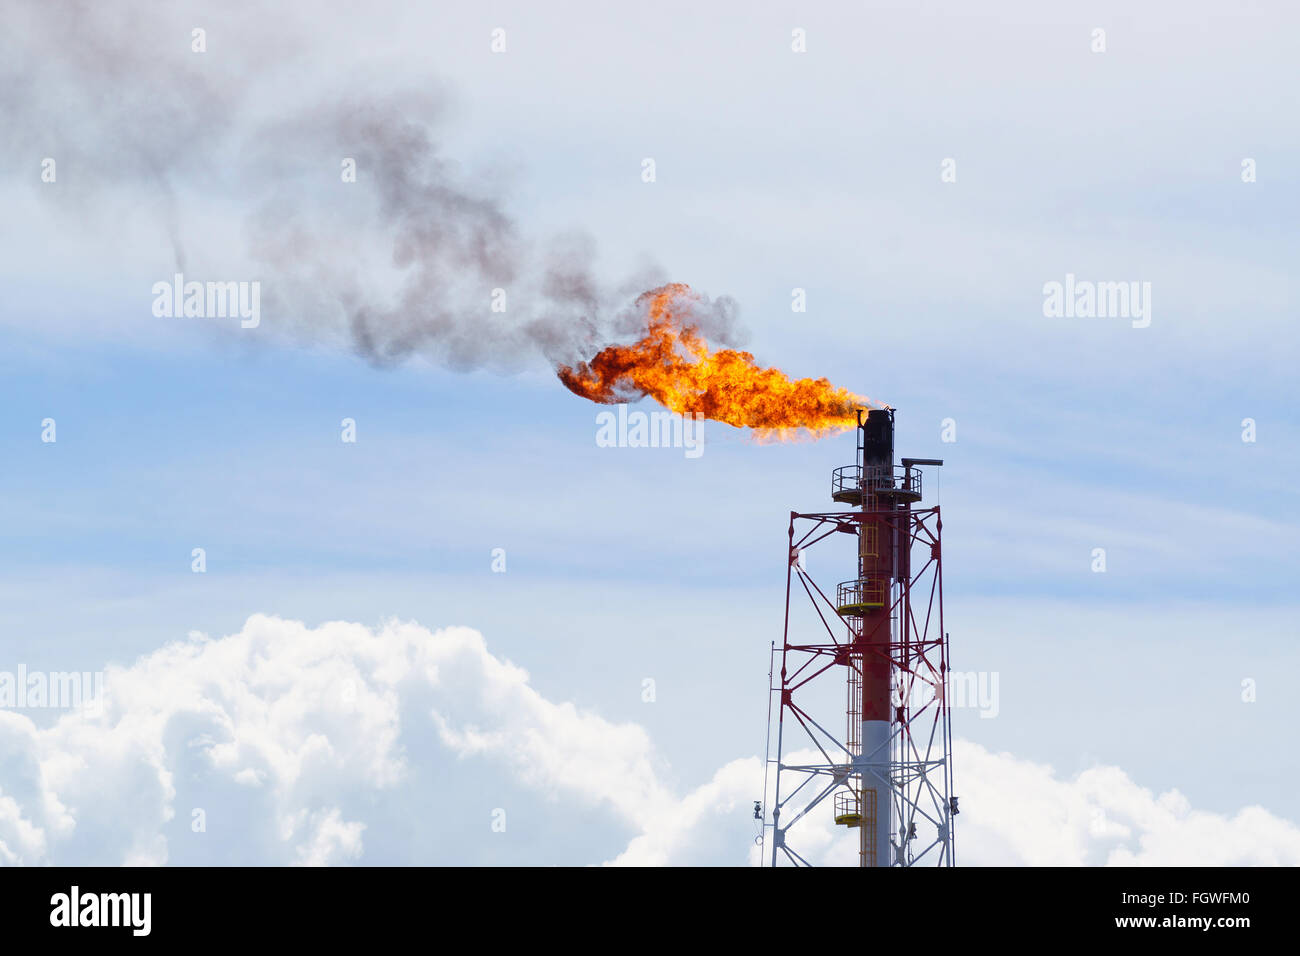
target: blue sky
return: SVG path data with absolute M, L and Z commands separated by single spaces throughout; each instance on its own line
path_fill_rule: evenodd
M 611 278 L 652 257 L 672 279 L 737 300 L 757 360 L 833 381 L 898 408 L 900 454 L 942 458 L 946 609 L 957 668 L 1000 673 L 999 717 L 957 712 L 956 736 L 1072 776 L 1104 764 L 1157 793 L 1177 789 L 1198 809 L 1228 816 L 1255 804 L 1284 819 L 1300 819 L 1294 747 L 1296 488 L 1296 248 L 1295 11 L 1252 4 L 1223 20 L 1212 5 L 881 4 L 857 11 L 775 4 L 612 10 L 594 4 L 492 5 L 469 12 L 291 7 L 255 32 L 214 7 L 146 19 L 138 43 L 187 42 L 190 22 L 207 24 L 216 85 L 243 70 L 253 91 L 233 114 L 239 130 L 297 106 L 294 88 L 438 86 L 455 104 L 438 137 L 458 166 L 497 185 L 522 233 L 542 245 L 571 228 L 589 232 Z M 597 448 L 594 407 L 565 392 L 540 356 L 523 357 L 511 374 L 452 371 L 422 359 L 379 370 L 329 339 L 303 344 L 289 315 L 267 313 L 256 331 L 226 321 L 152 317 L 150 286 L 173 273 L 173 251 L 147 182 L 96 181 L 90 133 L 56 186 L 39 183 L 40 137 L 11 139 L 5 156 L 22 158 L 3 182 L 0 426 L 0 632 L 4 659 L 42 670 L 123 668 L 193 631 L 232 636 L 252 614 L 377 626 L 391 618 L 480 631 L 490 653 L 525 668 L 540 696 L 646 729 L 673 787 L 692 789 L 730 761 L 762 754 L 768 643 L 780 636 L 786 513 L 827 510 L 830 470 L 853 459 L 852 437 L 770 446 L 712 422 L 698 461 L 672 449 Z M 209 158 L 172 174 L 190 274 L 259 277 L 242 225 L 265 186 L 238 161 Z M 446 825 L 420 838 L 426 861 L 597 862 L 616 856 L 636 828 L 559 802 L 519 829 L 509 852 Z M 416 741 L 400 804 L 471 814 L 486 789 L 529 807 L 532 789 L 505 765 L 462 756 L 444 776 Z M 1153 321 L 1044 318 L 1042 286 L 1065 277 L 1152 283 Z M 363 861 L 402 860 L 402 842 L 371 820 Z M 505 26 L 510 52 L 490 55 L 489 30 Z M 808 53 L 790 52 L 792 28 L 808 30 Z M 1107 52 L 1088 52 L 1094 26 L 1107 29 Z M 207 573 L 190 573 L 193 547 L 207 549 Z M 791 313 L 792 288 L 807 289 L 808 312 Z M 357 420 L 358 442 L 340 442 L 341 419 Z M 1242 158 L 1257 159 L 1258 182 L 1241 182 Z M 39 441 L 45 417 L 57 419 L 58 442 Z M 956 158 L 957 182 L 940 182 L 940 162 Z M 1089 570 L 1095 547 L 1107 549 L 1107 573 Z M 645 156 L 656 158 L 657 182 L 639 180 Z M 508 572 L 491 572 L 496 547 L 507 549 Z M 1241 702 L 1245 678 L 1258 681 L 1258 701 Z M 653 706 L 640 698 L 646 676 L 659 688 Z M 1242 419 L 1257 422 L 1257 441 L 1242 442 Z M 713 862 L 743 861 L 724 844 Z

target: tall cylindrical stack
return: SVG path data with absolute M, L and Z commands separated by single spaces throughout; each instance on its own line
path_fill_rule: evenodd
M 860 515 L 858 557 L 858 582 L 861 599 L 860 614 L 848 619 L 854 638 L 851 652 L 850 683 L 861 683 L 859 751 L 853 758 L 861 813 L 861 863 L 865 866 L 891 866 L 890 837 L 890 753 L 892 630 L 891 593 L 897 547 L 893 487 L 893 410 L 872 409 L 862 422 L 859 444 Z M 849 728 L 850 736 L 859 728 Z

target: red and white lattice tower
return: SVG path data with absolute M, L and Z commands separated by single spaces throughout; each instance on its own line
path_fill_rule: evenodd
M 776 721 L 769 720 L 769 749 L 763 833 L 764 863 L 807 865 L 800 838 L 818 819 L 858 833 L 860 866 L 953 865 L 956 798 L 952 796 L 951 721 L 948 693 L 949 650 L 943 619 L 939 506 L 922 507 L 922 466 L 939 466 L 942 461 L 904 458 L 894 465 L 894 410 L 875 409 L 859 414 L 857 464 L 834 470 L 831 498 L 850 510 L 790 515 L 785 623 L 778 681 L 770 684 Z M 820 559 L 833 549 L 810 552 L 818 543 L 845 540 L 840 534 L 852 536 L 856 545 L 856 577 L 837 585 L 833 593 L 815 583 L 811 571 L 830 563 Z M 809 837 L 824 845 L 825 832 Z M 776 753 L 770 756 L 774 730 Z

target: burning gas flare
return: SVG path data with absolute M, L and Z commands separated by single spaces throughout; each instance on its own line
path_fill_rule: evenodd
M 727 349 L 711 350 L 697 326 L 689 320 L 695 294 L 686 284 L 674 283 L 641 294 L 636 303 L 647 314 L 648 330 L 644 337 L 632 345 L 611 345 L 575 367 L 561 366 L 557 371 L 562 382 L 577 395 L 605 405 L 635 400 L 647 394 L 670 411 L 685 414 L 699 413 L 708 419 L 757 430 L 762 437 L 793 438 L 803 430 L 818 437 L 856 426 L 858 410 L 871 406 L 869 400 L 832 384 L 825 378 L 793 380 L 777 368 L 759 368 L 750 352 Z

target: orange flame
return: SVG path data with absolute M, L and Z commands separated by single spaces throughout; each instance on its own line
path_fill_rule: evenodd
M 803 429 L 817 437 L 847 429 L 857 424 L 857 411 L 870 405 L 869 401 L 822 378 L 793 380 L 777 368 L 759 368 L 750 352 L 727 349 L 711 350 L 695 323 L 689 321 L 692 299 L 697 297 L 686 284 L 674 283 L 641 294 L 636 304 L 647 312 L 648 332 L 640 341 L 628 346 L 611 345 L 575 367 L 561 366 L 557 371 L 562 382 L 576 394 L 602 404 L 621 403 L 648 395 L 669 410 L 683 414 L 701 413 L 705 418 L 757 430 L 763 438 L 792 439 Z

